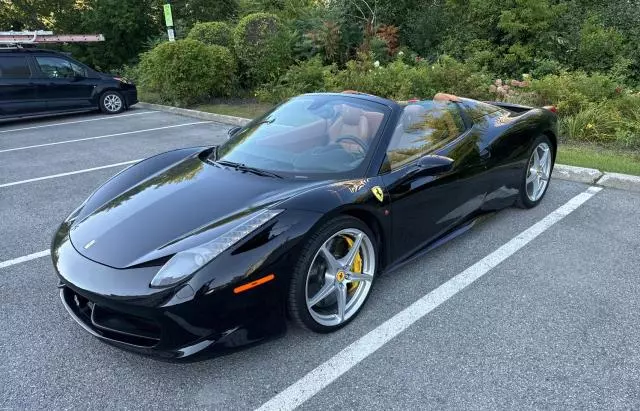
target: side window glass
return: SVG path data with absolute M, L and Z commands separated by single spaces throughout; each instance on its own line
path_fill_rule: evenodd
M 76 76 L 82 77 L 85 78 L 87 77 L 87 70 L 83 67 L 75 63 L 71 62 L 70 63 L 72 68 Z
M 17 79 L 24 78 L 31 78 L 31 71 L 28 64 L 26 57 L 22 56 L 0 56 L 0 78 L 13 78 Z
M 55 57 L 40 57 L 36 57 L 37 64 L 39 65 L 40 69 L 46 78 L 74 78 L 76 74 L 70 62 L 64 59 L 59 58 Z
M 387 150 L 387 163 L 382 170 L 396 169 L 445 145 L 460 135 L 465 129 L 464 122 L 455 103 L 436 102 L 430 101 L 406 106 L 396 129 L 392 137 Z

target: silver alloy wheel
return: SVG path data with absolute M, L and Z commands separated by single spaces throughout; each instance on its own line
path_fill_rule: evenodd
M 109 94 L 104 97 L 104 99 L 103 103 L 105 108 L 110 112 L 117 112 L 121 109 L 122 105 L 122 101 L 120 97 L 118 95 L 114 94 Z
M 540 199 L 544 193 L 550 177 L 551 171 L 551 150 L 549 146 L 546 142 L 541 142 L 534 150 L 528 164 L 525 186 L 527 196 L 530 201 L 534 202 Z
M 366 299 L 372 285 L 376 259 L 375 250 L 371 241 L 367 235 L 359 229 L 350 228 L 341 230 L 325 241 L 314 256 L 307 275 L 305 287 L 305 295 L 307 308 L 313 319 L 320 324 L 326 326 L 333 326 L 341 324 L 353 316 L 360 308 Z M 350 247 L 345 250 L 339 250 L 340 242 L 346 240 Z M 359 270 L 353 269 L 358 261 Z

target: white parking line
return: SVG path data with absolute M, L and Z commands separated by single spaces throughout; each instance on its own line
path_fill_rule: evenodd
M 174 125 L 159 127 L 148 129 L 125 132 L 105 135 L 93 137 L 82 138 L 42 144 L 0 150 L 0 153 L 10 152 L 23 150 L 64 144 L 93 140 L 101 139 L 118 136 L 140 133 L 161 130 L 195 125 L 211 123 L 211 121 L 201 121 L 199 122 L 194 122 Z
M 145 111 L 143 112 L 139 112 L 127 114 L 114 115 L 106 116 L 100 116 L 102 117 L 75 121 L 64 122 L 35 126 L 6 130 L 0 130 L 0 133 L 7 133 L 19 131 L 29 130 L 63 125 L 80 123 L 96 121 L 106 120 L 139 115 L 146 114 L 154 114 L 161 113 L 158 111 Z
M 603 188 L 591 187 L 584 192 L 576 196 L 541 220 L 506 243 L 495 251 L 427 294 L 403 310 L 344 349 L 258 408 L 259 411 L 274 410 L 291 410 L 302 404 L 409 327 L 505 260 L 552 226 L 574 211 Z
M 103 166 L 95 167 L 86 169 L 63 173 L 40 177 L 24 180 L 8 183 L 0 184 L 0 188 L 8 187 L 18 185 L 39 181 L 57 178 L 72 175 L 84 173 L 99 170 L 115 167 L 132 164 L 141 161 L 141 159 L 136 159 L 138 160 L 133 160 L 124 162 L 111 164 Z
M 19 264 L 25 262 L 43 257 L 50 255 L 50 250 L 45 250 L 38 252 L 34 253 L 24 256 L 13 259 L 0 262 L 0 269 L 3 268 Z

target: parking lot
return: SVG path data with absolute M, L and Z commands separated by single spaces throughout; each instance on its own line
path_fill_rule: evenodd
M 166 363 L 116 349 L 90 336 L 71 319 L 60 302 L 48 250 L 56 226 L 104 180 L 135 161 L 173 148 L 221 143 L 229 126 L 146 109 L 134 109 L 116 117 L 89 114 L 0 123 L 0 359 L 0 409 L 187 409 L 222 409 L 289 408 L 298 404 L 303 409 L 457 409 L 640 408 L 640 193 L 612 189 L 594 190 L 583 184 L 553 179 L 543 204 L 532 210 L 507 209 L 489 217 L 462 236 L 407 265 L 378 279 L 365 309 L 350 325 L 331 335 L 316 334 L 290 326 L 286 336 L 225 356 L 190 364 Z

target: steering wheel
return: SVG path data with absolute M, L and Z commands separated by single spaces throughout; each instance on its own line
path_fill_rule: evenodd
M 352 142 L 356 144 L 366 153 L 366 152 L 368 148 L 368 144 L 366 143 L 361 139 L 355 136 L 351 135 L 346 135 L 340 137 L 336 139 L 335 143 L 338 144 L 342 142 L 343 141 L 348 141 Z

